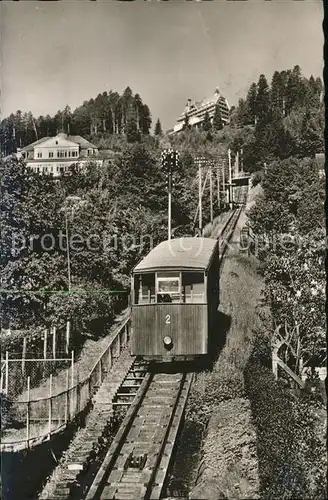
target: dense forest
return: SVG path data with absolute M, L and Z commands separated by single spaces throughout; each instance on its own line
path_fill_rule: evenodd
M 58 110 L 54 117 L 49 115 L 36 117 L 30 112 L 17 111 L 1 121 L 0 130 L 0 144 L 2 153 L 6 156 L 12 153 L 18 147 L 23 147 L 43 137 L 56 135 L 60 130 L 70 134 L 76 134 L 99 142 L 100 138 L 104 136 L 124 134 L 128 136 L 129 142 L 137 141 L 143 135 L 149 134 L 152 121 L 149 108 L 142 100 L 139 94 L 134 94 L 128 86 L 120 96 L 118 92 L 104 92 L 96 97 L 84 102 L 81 106 L 72 111 L 68 105 L 62 110 Z
M 321 79 L 312 76 L 308 79 L 302 76 L 300 66 L 296 66 L 291 70 L 274 72 L 270 86 L 265 75 L 261 74 L 257 84 L 252 82 L 245 99 L 240 99 L 237 108 L 232 110 L 231 127 L 251 128 L 252 132 L 248 137 L 244 147 L 245 162 L 253 172 L 258 166 L 268 163 L 276 158 L 284 159 L 291 156 L 302 157 L 313 157 L 315 153 L 324 151 L 324 118 L 323 85 Z

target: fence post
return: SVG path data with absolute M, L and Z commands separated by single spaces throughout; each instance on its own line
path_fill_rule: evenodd
M 52 374 L 50 374 L 49 383 L 49 440 L 51 436 L 52 412 Z
M 99 386 L 101 385 L 102 381 L 102 358 L 100 358 L 99 361 Z
M 8 381 L 9 375 L 9 353 L 10 352 L 6 351 L 6 360 L 5 377 L 5 394 L 8 395 L 8 391 L 9 379 Z
M 56 327 L 53 327 L 53 359 L 57 358 L 56 357 Z
M 47 328 L 44 333 L 44 344 L 43 351 L 44 359 L 48 358 L 47 357 L 47 337 L 48 333 Z
M 108 370 L 109 372 L 112 366 L 112 359 L 111 344 L 108 349 Z
M 76 397 L 77 398 L 76 405 L 76 414 L 78 414 L 80 410 L 80 386 L 79 371 L 77 372 L 77 376 Z
M 4 389 L 4 374 L 2 370 L 1 372 L 1 377 L 0 388 L 0 392 L 2 393 Z
M 72 349 L 71 356 L 71 388 L 73 388 L 74 384 L 74 352 Z
M 69 351 L 70 339 L 71 323 L 70 321 L 67 321 L 66 326 L 66 353 L 70 352 Z
M 117 334 L 116 343 L 116 357 L 119 357 L 120 355 L 121 346 L 120 337 L 121 332 L 119 332 L 118 336 Z
M 30 427 L 30 376 L 28 376 L 27 379 L 27 404 L 26 423 L 26 433 L 27 447 L 29 447 Z
M 127 328 L 127 322 L 124 327 L 123 343 L 125 345 L 126 345 L 128 341 Z
M 25 372 L 25 366 L 26 350 L 27 338 L 25 335 L 23 338 L 23 343 L 22 360 L 22 373 L 24 376 Z
M 66 374 L 66 386 L 65 403 L 65 424 L 67 423 L 68 419 L 69 400 L 69 369 L 67 369 Z
M 275 347 L 272 353 L 272 371 L 274 376 L 277 381 L 278 378 L 278 366 L 277 359 L 278 357 L 276 348 Z

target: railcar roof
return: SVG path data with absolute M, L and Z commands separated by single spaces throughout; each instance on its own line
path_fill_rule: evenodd
M 218 240 L 210 238 L 188 237 L 164 241 L 150 251 L 148 255 L 140 261 L 134 269 L 134 272 L 150 271 L 160 269 L 189 269 L 206 270 L 210 263 L 214 251 Z

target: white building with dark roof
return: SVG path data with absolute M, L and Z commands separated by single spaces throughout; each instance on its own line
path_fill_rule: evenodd
M 59 133 L 56 137 L 45 137 L 17 151 L 16 156 L 25 158 L 27 166 L 36 172 L 51 175 L 56 178 L 69 169 L 71 165 L 76 164 L 82 166 L 92 160 L 102 164 L 102 159 L 99 159 L 99 152 L 96 146 L 79 135 L 67 135 L 63 133 Z
M 216 106 L 218 104 L 221 114 L 223 125 L 229 123 L 230 117 L 230 107 L 226 98 L 222 96 L 217 87 L 214 94 L 214 95 L 201 101 L 194 101 L 188 99 L 184 112 L 179 117 L 176 124 L 173 129 L 173 133 L 180 132 L 183 128 L 187 116 L 188 118 L 188 125 L 192 127 L 200 128 L 204 120 L 205 115 L 207 111 L 211 122 L 214 116 Z

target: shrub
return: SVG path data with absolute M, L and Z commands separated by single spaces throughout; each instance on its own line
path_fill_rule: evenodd
M 315 425 L 315 417 L 311 403 L 307 399 L 301 400 L 291 393 L 287 391 L 281 383 L 276 382 L 270 370 L 264 366 L 253 356 L 250 360 L 245 371 L 245 385 L 246 393 L 251 403 L 253 418 L 257 429 L 259 469 L 262 499 L 283 499 L 326 498 L 324 487 L 324 469 L 322 465 L 323 450 L 320 441 L 316 438 Z
M 11 425 L 12 421 L 11 410 L 12 406 L 12 402 L 8 396 L 5 393 L 1 392 L 0 395 L 0 401 L 1 423 L 1 431 L 5 430 L 7 428 Z
M 188 419 L 196 423 L 200 424 L 205 428 L 209 418 L 213 412 L 213 408 L 221 402 L 243 396 L 244 392 L 244 383 L 242 373 L 232 364 L 225 363 L 224 375 L 220 369 L 220 374 L 216 369 L 212 372 L 202 373 L 198 376 L 197 381 L 194 385 L 189 397 L 188 404 L 187 415 Z

